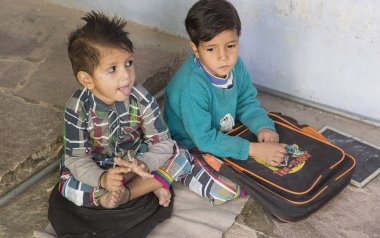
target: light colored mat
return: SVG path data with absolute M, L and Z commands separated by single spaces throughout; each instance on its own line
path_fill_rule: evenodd
M 149 234 L 148 238 L 161 238 L 174 237 L 178 238 L 193 237 L 197 237 L 218 238 L 222 237 L 223 232 L 227 230 L 234 222 L 236 216 L 240 213 L 248 198 L 238 199 L 219 206 L 212 206 L 208 199 L 201 197 L 187 189 L 186 187 L 179 183 L 174 183 L 175 200 L 173 213 L 171 218 L 161 223 Z M 50 224 L 42 231 L 34 231 L 34 236 L 37 238 L 55 238 L 54 231 Z
M 222 205 L 220 206 L 212 206 L 208 199 L 199 196 L 193 192 L 189 191 L 186 187 L 179 183 L 174 184 L 175 200 L 172 217 L 158 225 L 150 234 L 148 238 L 161 238 L 174 237 L 178 238 L 185 237 L 197 237 L 218 238 L 222 237 L 222 233 L 228 229 L 234 222 L 236 216 L 240 213 L 248 198 L 238 199 Z

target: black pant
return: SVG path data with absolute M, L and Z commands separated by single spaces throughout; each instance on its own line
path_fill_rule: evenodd
M 171 216 L 173 208 L 174 198 L 174 194 L 172 188 L 172 201 L 168 207 L 163 207 L 158 204 L 158 198 L 152 193 L 147 194 L 131 201 L 114 209 L 106 209 L 101 207 L 89 208 L 77 206 L 62 196 L 58 191 L 58 185 L 56 185 L 53 190 L 50 196 L 49 201 L 48 218 L 58 237 L 68 238 L 85 237 L 104 237 L 121 238 L 129 237 L 133 238 L 146 237 L 154 228 L 158 223 L 167 219 Z

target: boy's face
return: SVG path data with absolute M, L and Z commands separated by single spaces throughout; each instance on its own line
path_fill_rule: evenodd
M 99 47 L 101 56 L 99 65 L 95 69 L 92 76 L 88 76 L 91 78 L 91 84 L 89 85 L 82 84 L 90 90 L 94 95 L 105 103 L 110 105 L 116 101 L 123 101 L 130 96 L 132 88 L 135 82 L 135 72 L 133 64 L 133 54 L 127 51 L 117 48 L 103 47 Z
M 192 42 L 191 44 L 195 55 L 201 62 L 208 72 L 215 76 L 223 78 L 227 76 L 229 72 L 231 72 L 233 68 L 236 63 L 238 56 L 239 37 L 236 30 L 227 30 L 218 34 L 212 39 L 206 42 L 201 40 L 197 48 Z

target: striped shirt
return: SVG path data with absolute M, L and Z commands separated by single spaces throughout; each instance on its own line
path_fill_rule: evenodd
M 162 119 L 158 105 L 154 98 L 141 85 L 137 85 L 132 89 L 130 97 L 122 102 L 116 102 L 109 106 L 97 98 L 88 90 L 84 88 L 77 90 L 69 100 L 66 105 L 64 116 L 64 139 L 65 151 L 64 166 L 63 170 L 69 170 L 74 176 L 78 180 L 91 186 L 96 187 L 100 176 L 104 170 L 97 165 L 93 160 L 94 157 L 109 157 L 122 156 L 129 151 L 137 152 L 143 144 L 148 146 L 148 151 L 140 155 L 139 159 L 144 162 L 151 171 L 156 170 L 164 164 L 175 152 L 174 147 L 176 146 L 175 142 L 171 140 L 166 124 Z

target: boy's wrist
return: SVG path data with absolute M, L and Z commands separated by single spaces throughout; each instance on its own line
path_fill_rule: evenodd
M 104 179 L 102 179 L 104 174 L 108 171 L 104 171 L 100 176 L 99 178 L 98 187 L 102 189 L 103 188 L 104 190 L 105 186 L 104 188 L 102 181 Z
M 249 145 L 249 152 L 248 153 L 250 157 L 254 157 L 253 153 L 254 154 L 255 153 L 255 149 L 254 146 L 255 148 L 255 143 L 250 142 Z

